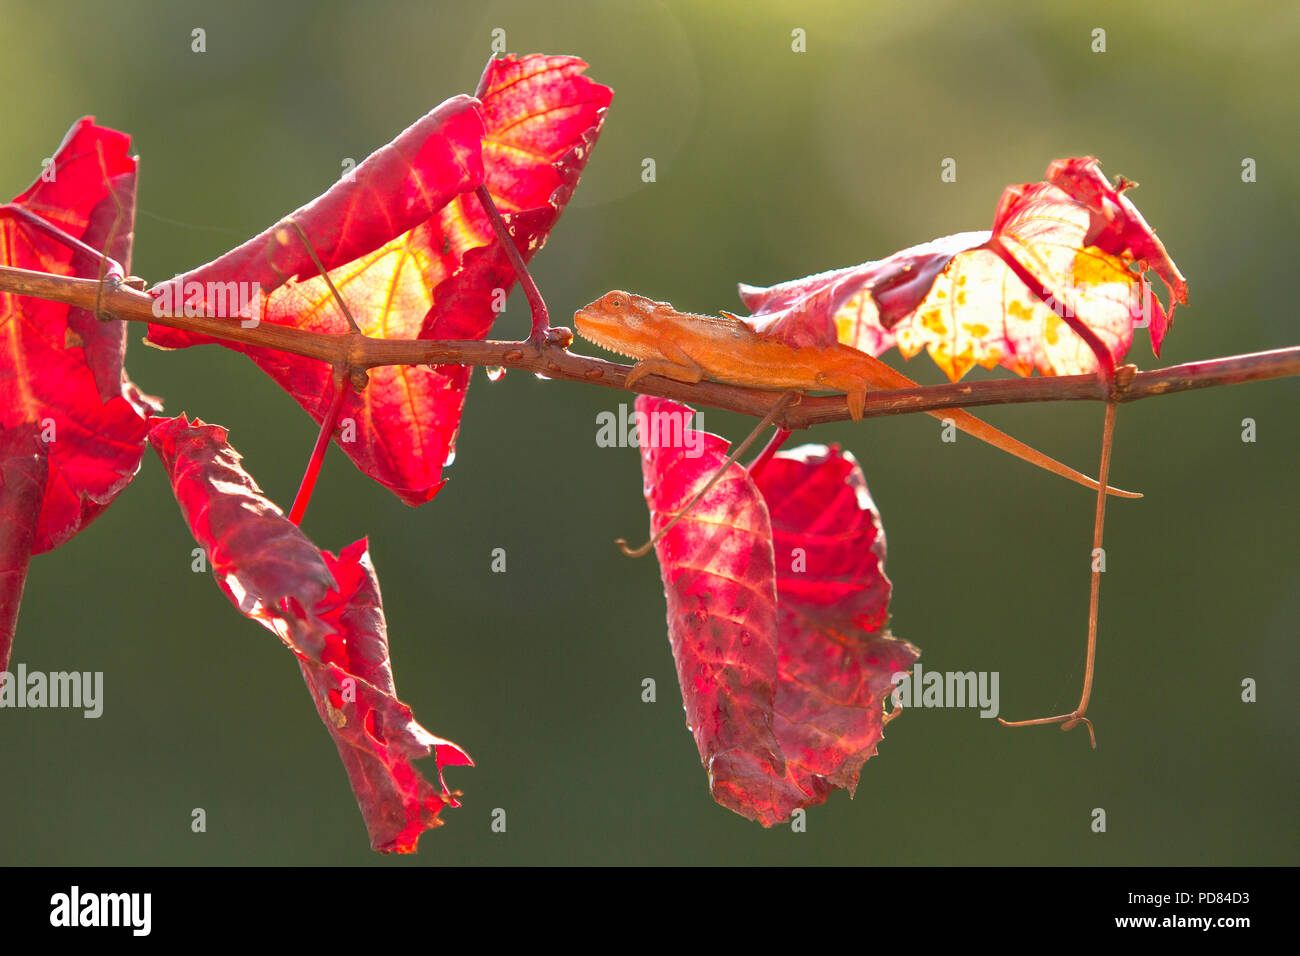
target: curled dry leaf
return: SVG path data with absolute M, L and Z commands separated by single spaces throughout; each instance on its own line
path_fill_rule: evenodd
M 240 612 L 272 630 L 295 655 L 322 720 L 336 744 L 376 851 L 414 853 L 421 832 L 441 824 L 440 810 L 460 804 L 442 780 L 443 767 L 473 763 L 460 747 L 425 730 L 396 696 L 379 585 L 363 538 L 337 555 L 319 550 L 261 491 L 227 441 L 226 429 L 181 417 L 150 419 L 149 439 L 165 465 L 180 509 L 196 540 L 203 548 L 219 586 Z M 416 771 L 411 761 L 433 754 L 439 770 L 437 787 Z

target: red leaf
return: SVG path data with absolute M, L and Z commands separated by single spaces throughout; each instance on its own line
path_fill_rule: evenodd
M 261 491 L 227 441 L 226 429 L 181 417 L 150 420 L 149 439 L 167 469 L 178 503 L 195 539 L 204 548 L 218 584 L 240 612 L 269 628 L 294 652 L 323 722 L 335 741 L 376 851 L 414 853 L 421 832 L 440 824 L 439 813 L 444 806 L 459 806 L 456 794 L 448 791 L 441 777 L 443 766 L 472 764 L 459 746 L 430 734 L 412 718 L 410 708 L 396 697 L 378 582 L 363 539 L 346 548 L 337 556 L 318 550 Z M 439 787 L 432 786 L 412 765 L 413 760 L 432 754 L 438 765 Z
M 768 510 L 743 469 L 736 465 L 656 545 L 667 602 L 668 630 L 687 718 L 717 801 L 750 817 L 746 792 L 755 777 L 779 781 L 786 775 L 784 756 L 772 722 L 778 671 L 777 601 Z M 651 515 L 651 533 L 657 533 L 698 491 L 726 457 L 727 442 L 719 437 L 685 428 L 692 410 L 673 402 L 638 395 L 636 403 L 646 498 Z M 700 442 L 699 455 L 687 454 L 683 444 L 655 444 L 648 429 L 656 422 L 673 424 L 660 426 L 658 433 L 688 436 Z
M 241 457 L 227 442 L 227 430 L 197 420 L 191 425 L 183 414 L 175 418 L 150 418 L 148 439 L 166 466 L 180 510 L 197 542 L 202 545 L 216 582 L 242 615 L 258 620 L 291 646 L 318 658 L 325 648 L 324 628 L 306 612 L 319 604 L 336 582 L 314 545 L 265 495 L 240 464 Z
M 363 333 L 382 338 L 484 338 L 498 312 L 493 309 L 515 278 L 473 191 L 481 182 L 489 188 L 526 260 L 540 249 L 573 189 L 597 135 L 611 92 L 580 75 L 586 65 L 575 57 L 532 57 L 491 60 L 476 98 L 461 96 L 448 100 L 354 170 L 355 182 L 342 182 L 240 248 L 150 291 L 156 296 L 201 282 L 190 307 L 228 318 L 238 313 L 225 298 L 225 282 L 261 283 L 246 312 L 251 319 L 331 333 L 346 333 L 348 327 L 298 235 L 284 223 L 292 217 L 308 236 Z M 442 469 L 452 456 L 470 371 L 464 366 L 374 368 L 364 394 L 347 393 L 339 422 L 354 422 L 355 440 L 338 444 L 363 471 L 413 506 L 430 500 L 443 483 Z M 325 364 L 258 348 L 222 342 L 247 354 L 320 423 L 331 403 L 331 371 Z M 165 347 L 181 347 L 215 340 L 152 325 L 149 340 Z
M 37 534 L 37 526 L 48 473 L 48 449 L 40 440 L 37 425 L 0 429 L 0 528 L 5 529 L 0 536 L 0 672 L 7 671 L 25 581 Z
M 1000 363 L 1018 373 L 1073 374 L 1113 367 L 1128 352 L 1134 327 L 1149 319 L 1153 348 L 1157 355 L 1176 303 L 1186 302 L 1187 286 L 1152 230 L 1120 191 L 1132 185 L 1123 180 L 1112 189 L 1093 158 L 1059 160 L 1049 165 L 1046 182 L 1008 187 L 998 205 L 992 233 L 962 233 L 901 251 L 881 261 L 815 275 L 764 289 L 741 285 L 741 298 L 753 314 L 749 322 L 761 333 L 794 346 L 842 343 L 877 356 L 895 344 L 908 359 L 924 348 L 953 381 L 977 364 L 990 368 Z M 1142 274 L 1151 268 L 1163 279 L 1170 294 L 1169 317 Z
M 910 669 L 920 653 L 912 644 L 893 638 L 887 629 L 891 585 L 884 572 L 885 535 L 861 470 L 852 455 L 833 446 L 808 445 L 775 455 L 752 478 L 768 506 L 773 531 L 780 633 L 779 677 L 775 706 L 775 727 L 786 758 L 790 801 L 767 812 L 767 823 L 787 818 L 794 808 L 822 802 L 836 787 L 855 792 L 862 764 L 875 753 L 885 722 L 883 702 L 893 689 L 892 674 Z
M 1090 218 L 1089 229 L 1083 241 L 1109 254 L 1135 263 L 1142 272 L 1155 271 L 1165 286 L 1170 303 L 1167 318 L 1157 299 L 1153 302 L 1150 330 L 1153 351 L 1158 357 L 1164 336 L 1173 319 L 1176 305 L 1187 301 L 1187 284 L 1161 242 L 1134 205 L 1122 192 L 1137 185 L 1121 176 L 1113 188 L 1100 169 L 1100 163 L 1091 156 L 1080 159 L 1057 160 L 1049 165 L 1046 176 L 1048 180 L 1088 210 Z
M 315 612 L 330 628 L 323 663 L 299 654 L 299 664 L 321 718 L 331 732 L 369 830 L 372 848 L 381 852 L 413 853 L 423 831 L 443 824 L 438 815 L 443 806 L 459 807 L 458 794 L 449 791 L 441 775 L 446 766 L 472 765 L 472 760 L 458 745 L 431 734 L 414 720 L 410 708 L 396 697 L 378 581 L 364 539 L 345 548 L 336 558 L 327 551 L 319 552 L 339 583 Z M 432 786 L 412 765 L 411 761 L 434 754 L 438 772 L 438 787 Z
M 928 296 L 936 278 L 958 254 L 982 246 L 991 236 L 987 231 L 956 234 L 900 251 L 883 260 L 809 276 L 763 289 L 742 284 L 738 287 L 741 300 L 754 314 L 747 320 L 758 332 L 794 347 L 831 345 L 840 340 L 840 322 L 855 322 L 853 340 L 844 343 L 877 356 L 896 344 L 891 331 Z
M 577 57 L 531 55 L 519 58 L 508 56 L 489 61 L 476 93 L 482 105 L 486 131 L 483 147 L 486 185 L 526 263 L 541 249 L 572 195 L 601 130 L 613 91 L 581 75 L 588 65 Z M 512 268 L 475 196 L 460 196 L 449 207 L 449 215 L 466 231 L 467 247 L 458 269 L 439 283 L 419 337 L 435 339 L 485 339 L 497 315 L 497 297 L 508 292 L 516 280 Z M 468 366 L 442 365 L 432 369 L 439 382 L 438 435 L 452 454 L 471 372 Z
M 58 303 L 0 292 L 0 351 L 0 425 L 7 429 L 34 423 L 49 441 L 49 474 L 33 549 L 38 554 L 58 546 L 90 523 L 134 477 L 142 456 L 146 408 L 157 408 L 156 401 L 143 395 L 124 376 L 125 333 L 122 322 L 100 322 L 86 312 Z M 98 125 L 89 116 L 75 123 L 45 174 L 11 204 L 28 211 L 126 265 L 131 253 L 137 160 L 128 155 L 129 137 Z M 13 266 L 64 275 L 98 278 L 99 262 L 74 251 L 12 214 L 0 216 L 0 261 Z
M 656 545 L 667 600 L 669 632 L 687 716 L 717 802 L 768 827 L 789 818 L 794 809 L 822 803 L 833 789 L 855 790 L 860 770 L 883 735 L 884 700 L 892 690 L 891 674 L 909 668 L 919 652 L 886 631 L 890 585 L 883 572 L 884 536 L 861 473 L 852 457 L 835 449 L 813 446 L 773 456 L 754 477 L 736 464 Z M 699 490 L 726 457 L 724 440 L 684 427 L 691 410 L 671 401 L 638 397 L 638 430 L 644 446 L 652 434 L 683 435 L 683 440 L 641 448 L 652 533 L 661 530 Z

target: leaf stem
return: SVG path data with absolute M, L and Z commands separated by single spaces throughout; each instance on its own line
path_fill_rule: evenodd
M 108 256 L 91 247 L 78 238 L 72 236 L 42 217 L 31 212 L 25 208 L 12 203 L 0 204 L 0 217 L 7 216 L 21 220 L 73 251 L 89 257 L 97 263 L 100 270 L 99 279 L 90 281 L 101 282 L 105 276 L 114 276 L 120 279 L 126 278 L 123 266 Z M 117 202 L 116 193 L 110 190 L 109 195 Z
M 336 303 L 342 312 L 352 333 L 361 334 L 361 330 L 345 302 L 339 293 L 307 235 L 296 220 L 289 218 L 287 222 L 297 233 L 319 273 L 326 283 Z
M 768 443 L 748 467 L 751 477 L 756 475 L 785 443 L 791 435 L 791 431 L 785 428 L 778 428 Z
M 328 447 L 336 426 L 349 383 L 349 377 L 347 367 L 340 365 L 335 367 L 333 377 L 333 395 L 331 403 L 323 420 L 310 458 L 291 508 L 289 519 L 294 525 L 299 525 L 309 503 Z
M 704 487 L 663 527 L 657 532 L 643 545 L 634 549 L 630 547 L 625 539 L 616 539 L 615 543 L 627 557 L 640 557 L 645 555 L 679 520 L 687 515 L 710 489 L 715 485 L 728 470 L 745 452 L 785 407 L 798 397 L 798 392 L 788 391 L 780 396 L 769 412 L 750 432 L 716 470 Z
M 546 343 L 550 329 L 549 313 L 543 298 L 526 265 L 487 187 L 481 184 L 476 190 L 476 194 L 508 259 L 514 270 L 530 306 L 532 318 L 531 332 L 527 340 L 539 348 Z

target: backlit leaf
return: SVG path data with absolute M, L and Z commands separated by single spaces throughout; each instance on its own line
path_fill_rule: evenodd
M 240 612 L 273 631 L 295 655 L 322 720 L 336 744 L 376 851 L 414 853 L 421 832 L 441 824 L 440 809 L 459 806 L 458 797 L 442 783 L 442 767 L 471 764 L 469 756 L 452 742 L 433 736 L 413 719 L 410 708 L 396 697 L 378 582 L 363 539 L 342 550 L 337 557 L 316 547 L 261 491 L 227 441 L 226 429 L 183 417 L 150 419 L 149 439 L 166 467 L 177 501 L 196 541 L 203 547 L 217 583 Z M 440 781 L 435 787 L 412 766 L 413 759 L 434 755 Z
M 883 702 L 892 690 L 891 675 L 909 668 L 919 652 L 887 631 L 890 584 L 884 573 L 884 534 L 860 469 L 850 456 L 834 447 L 808 446 L 771 457 L 754 476 L 737 464 L 655 544 L 668 606 L 668 629 L 687 717 L 717 802 L 768 827 L 789 818 L 795 809 L 820 804 L 834 788 L 855 791 L 862 764 L 875 753 L 886 719 Z M 652 533 L 666 526 L 707 481 L 726 456 L 726 443 L 718 437 L 683 427 L 691 409 L 670 401 L 639 396 L 636 407 Z
M 896 344 L 906 359 L 923 350 L 955 381 L 976 365 L 991 368 L 1000 364 L 1020 374 L 1082 374 L 1099 368 L 1112 369 L 1128 351 L 1134 327 L 1148 326 L 1157 356 L 1177 304 L 1186 302 L 1187 286 L 1158 239 L 1122 191 L 1133 185 L 1123 179 L 1112 188 L 1093 158 L 1053 161 L 1044 182 L 1007 187 L 995 214 L 993 232 L 960 233 L 904 250 L 883 260 L 812 276 L 764 289 L 741 285 L 741 298 L 753 314 L 747 321 L 763 334 L 797 346 L 842 343 L 877 356 Z M 1170 302 L 1167 314 L 1145 276 L 1152 271 L 1165 283 Z

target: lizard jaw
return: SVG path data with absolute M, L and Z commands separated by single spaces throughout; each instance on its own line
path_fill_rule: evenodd
M 606 350 L 628 358 L 640 359 L 645 357 L 649 351 L 626 340 L 627 328 L 619 323 L 610 321 L 603 316 L 581 309 L 574 314 L 574 329 L 581 337 Z

